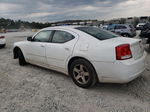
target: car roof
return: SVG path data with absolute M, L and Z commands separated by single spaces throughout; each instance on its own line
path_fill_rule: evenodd
M 84 26 L 71 25 L 69 26 L 61 26 L 49 27 L 48 27 L 41 30 L 45 30 L 58 29 L 75 29 L 77 27 L 82 27 Z

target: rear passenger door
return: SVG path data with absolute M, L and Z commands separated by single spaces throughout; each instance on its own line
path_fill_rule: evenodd
M 77 42 L 78 36 L 76 33 L 70 31 L 60 30 L 55 30 L 50 44 L 47 44 L 46 49 L 46 53 L 47 61 L 50 67 L 56 70 L 60 71 L 65 72 L 65 67 L 66 61 L 72 54 L 75 43 Z

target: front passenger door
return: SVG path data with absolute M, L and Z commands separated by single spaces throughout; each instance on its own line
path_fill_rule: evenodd
M 34 36 L 32 41 L 30 42 L 29 46 L 29 50 L 28 54 L 29 58 L 29 62 L 35 64 L 43 66 L 46 66 L 47 65 L 45 53 L 46 49 L 45 48 L 46 44 L 49 43 L 50 37 L 52 33 L 53 32 L 48 30 L 46 31 L 42 31 L 38 33 L 38 34 Z
M 48 63 L 50 67 L 57 70 L 58 71 L 65 72 L 65 67 L 66 61 L 72 54 L 74 46 L 78 39 L 78 35 L 75 33 L 70 31 L 60 30 L 56 30 L 53 35 L 52 40 L 51 38 L 51 43 L 46 46 L 46 55 Z

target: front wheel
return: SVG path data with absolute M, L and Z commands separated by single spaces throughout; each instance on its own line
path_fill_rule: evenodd
M 21 50 L 18 50 L 18 52 L 19 64 L 22 66 L 27 64 L 25 60 L 24 56 Z
M 74 61 L 73 62 L 71 65 L 70 70 L 70 74 L 72 79 L 74 83 L 80 87 L 85 88 L 89 88 L 87 87 L 94 86 L 96 84 L 97 80 L 96 73 L 92 65 L 87 61 L 83 59 L 78 59 Z

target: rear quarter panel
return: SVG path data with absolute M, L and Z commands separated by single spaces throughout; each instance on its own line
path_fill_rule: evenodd
M 85 58 L 89 60 L 90 61 L 95 61 L 110 62 L 114 62 L 115 60 L 115 46 L 116 44 L 112 42 L 113 40 L 114 39 L 102 40 L 102 41 L 95 38 L 87 34 L 80 34 L 80 37 L 74 49 L 73 55 L 76 56 L 80 56 Z

